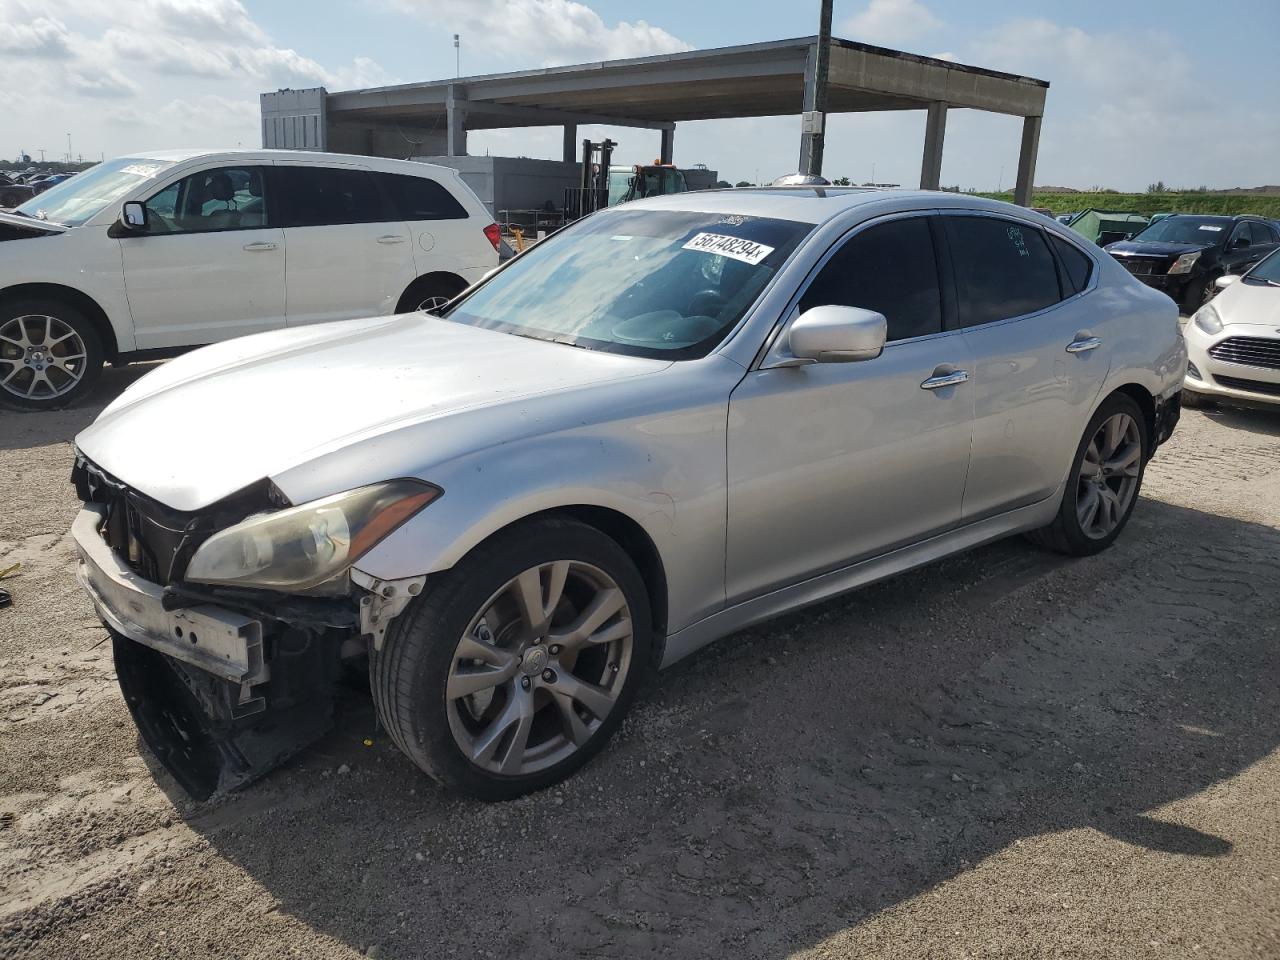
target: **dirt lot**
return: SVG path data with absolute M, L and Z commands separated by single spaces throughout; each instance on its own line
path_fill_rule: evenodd
M 1117 547 L 1097 559 L 1070 562 L 1009 540 L 731 638 L 663 675 L 605 754 L 560 790 L 493 807 L 443 797 L 377 732 L 367 697 L 347 696 L 334 734 L 248 792 L 214 805 L 191 804 L 143 755 L 117 689 L 104 634 L 72 577 L 70 440 L 97 407 L 53 415 L 0 414 L 0 564 L 23 562 L 12 609 L 0 610 L 0 955 L 44 957 L 454 957 L 678 956 L 773 957 L 1280 957 L 1280 414 L 1192 411 L 1152 465 L 1134 520 Z M 100 405 L 138 374 L 110 370 L 96 399 Z

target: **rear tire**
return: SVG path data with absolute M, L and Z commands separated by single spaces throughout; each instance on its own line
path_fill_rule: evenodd
M 592 527 L 566 518 L 548 517 L 522 523 L 480 545 L 451 570 L 430 577 L 424 590 L 390 626 L 381 648 L 370 653 L 372 695 L 381 721 L 395 743 L 419 768 L 446 787 L 486 801 L 506 800 L 550 786 L 573 773 L 599 751 L 622 721 L 649 666 L 652 648 L 652 628 L 646 587 L 633 561 L 614 540 Z M 589 618 L 592 610 L 606 615 L 597 623 Z
M 1078 447 L 1057 516 L 1051 524 L 1026 535 L 1033 542 L 1052 551 L 1073 556 L 1089 556 L 1100 552 L 1112 544 L 1126 525 L 1137 502 L 1151 444 L 1145 417 L 1135 401 L 1118 392 L 1107 398 L 1091 418 Z
M 85 314 L 66 301 L 47 297 L 17 297 L 0 303 L 0 404 L 27 410 L 57 409 L 78 401 L 92 389 L 102 371 L 104 350 L 98 332 Z

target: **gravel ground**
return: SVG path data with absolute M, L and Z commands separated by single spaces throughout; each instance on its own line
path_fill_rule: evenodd
M 1119 545 L 1098 558 L 1072 562 L 1008 540 L 729 638 L 666 674 L 648 690 L 611 748 L 561 789 L 490 807 L 442 796 L 377 731 L 367 695 L 346 694 L 332 735 L 246 793 L 214 804 L 191 804 L 142 751 L 118 692 L 103 632 L 72 577 L 70 438 L 142 368 L 108 372 L 92 406 L 57 414 L 0 414 L 0 567 L 21 560 L 12 609 L 0 610 L 0 955 L 41 957 L 559 957 L 1280 957 L 1280 415 L 1191 411 L 1149 469 L 1144 497 Z

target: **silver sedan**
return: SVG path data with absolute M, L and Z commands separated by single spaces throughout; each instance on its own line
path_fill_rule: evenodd
M 196 797 L 243 785 L 324 732 L 330 722 L 332 685 L 343 659 L 366 659 L 378 717 L 414 764 L 448 787 L 491 800 L 513 797 L 560 781 L 597 752 L 621 722 L 645 674 L 740 628 L 988 541 L 1020 533 L 1067 555 L 1092 555 L 1113 543 L 1134 510 L 1146 463 L 1177 422 L 1186 357 L 1174 305 L 1054 221 L 1020 208 L 961 195 L 800 187 L 679 194 L 603 210 L 537 245 L 439 310 L 266 333 L 197 350 L 140 379 L 77 438 L 79 576 L 112 634 L 121 686 L 145 741 Z

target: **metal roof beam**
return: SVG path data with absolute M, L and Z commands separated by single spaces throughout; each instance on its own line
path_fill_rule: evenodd
M 477 99 L 473 96 L 468 102 L 470 116 L 475 117 L 496 117 L 517 121 L 524 121 L 524 125 L 598 124 L 619 126 L 636 127 L 669 131 L 674 129 L 674 123 L 668 121 L 553 109 L 530 106 L 500 103 L 484 99 Z M 523 125 L 514 122 L 508 126 Z

